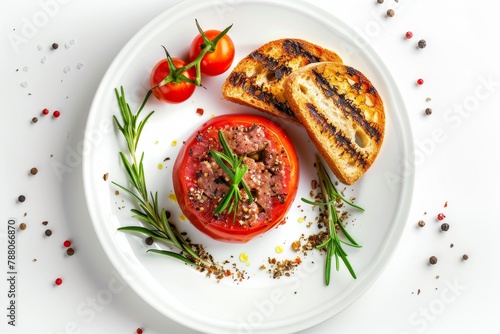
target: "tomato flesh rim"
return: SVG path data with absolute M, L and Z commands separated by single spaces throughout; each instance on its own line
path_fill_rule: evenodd
M 237 114 L 233 115 L 224 115 L 213 118 L 201 125 L 184 143 L 176 159 L 173 169 L 173 184 L 178 203 L 183 214 L 198 230 L 216 240 L 237 243 L 245 243 L 252 239 L 285 222 L 286 215 L 289 210 L 297 192 L 299 175 L 298 159 L 292 143 L 288 135 L 279 125 L 264 117 L 250 114 Z M 192 155 L 193 149 L 198 150 L 200 145 L 204 148 L 200 138 L 208 134 L 213 135 L 218 129 L 230 126 L 250 126 L 255 125 L 262 126 L 266 134 L 266 138 L 270 139 L 282 147 L 282 157 L 286 157 L 284 170 L 285 174 L 284 179 L 286 194 L 279 202 L 275 199 L 272 210 L 268 215 L 271 219 L 266 222 L 258 222 L 251 226 L 242 226 L 232 221 L 227 214 L 218 215 L 216 219 L 212 212 L 208 213 L 198 210 L 188 196 L 196 185 L 195 179 L 197 174 L 193 165 L 200 162 Z

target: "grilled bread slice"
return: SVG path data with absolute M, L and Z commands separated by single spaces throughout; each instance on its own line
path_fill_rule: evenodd
M 238 63 L 225 81 L 222 88 L 223 97 L 232 102 L 248 106 L 281 118 L 289 120 L 298 124 L 298 120 L 289 106 L 284 96 L 284 82 L 288 75 L 297 69 L 311 63 L 325 61 L 342 62 L 341 58 L 334 52 L 304 40 L 288 38 L 268 42 L 252 52 Z
M 385 114 L 383 102 L 377 91 L 370 81 L 359 71 L 349 66 L 331 62 L 325 62 L 309 65 L 297 70 L 288 76 L 285 85 L 285 96 L 291 108 L 304 127 L 315 146 L 341 183 L 350 185 L 357 181 L 369 168 L 377 157 L 384 139 L 385 125 Z

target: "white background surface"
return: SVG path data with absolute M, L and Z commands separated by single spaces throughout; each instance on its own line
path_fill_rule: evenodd
M 500 277 L 498 254 L 500 180 L 496 173 L 500 93 L 500 49 L 497 42 L 500 25 L 497 21 L 499 5 L 494 1 L 451 1 L 411 0 L 387 1 L 380 6 L 373 0 L 357 1 L 329 1 L 323 7 L 361 33 L 386 61 L 406 100 L 416 147 L 414 200 L 402 240 L 384 272 L 368 292 L 338 316 L 305 332 L 314 334 L 330 331 L 341 333 L 496 333 L 500 331 L 495 305 L 500 295 L 497 285 Z M 95 90 L 113 58 L 136 31 L 175 1 L 68 1 L 46 0 L 21 2 L 11 0 L 0 3 L 1 141 L 4 154 L 0 164 L 1 180 L 0 267 L 6 278 L 0 280 L 1 333 L 133 333 L 141 326 L 145 333 L 193 333 L 188 329 L 165 318 L 145 303 L 121 281 L 102 251 L 89 220 L 82 187 L 80 147 L 87 115 Z M 17 298 L 16 327 L 7 326 L 7 224 L 10 217 L 27 224 L 27 230 L 17 232 Z M 451 230 L 441 233 L 435 218 L 440 211 L 445 214 Z M 70 238 L 76 251 L 75 256 L 67 257 L 62 242 Z M 62 111 L 60 119 L 39 115 L 42 108 Z M 419 38 L 425 39 L 428 46 L 423 50 L 415 49 Z M 432 254 L 438 257 L 438 264 L 430 267 L 426 261 Z M 385 18 L 387 8 L 395 8 L 396 16 Z M 404 40 L 404 32 L 413 30 L 414 39 Z M 50 239 L 43 235 L 46 227 L 54 231 Z M 36 176 L 29 176 L 31 166 L 40 169 Z M 60 287 L 53 284 L 57 276 L 65 280 Z M 60 43 L 58 51 L 49 50 L 53 42 Z M 415 227 L 420 219 L 427 221 L 424 228 Z M 425 117 L 423 110 L 432 107 L 433 114 Z M 426 81 L 421 87 L 414 83 L 419 77 Z M 18 204 L 17 197 L 22 194 L 28 199 Z M 470 256 L 468 261 L 460 260 L 464 252 Z M 62 172 L 57 165 L 70 166 Z M 220 1 L 229 5 L 237 1 Z M 30 123 L 36 115 L 38 123 Z

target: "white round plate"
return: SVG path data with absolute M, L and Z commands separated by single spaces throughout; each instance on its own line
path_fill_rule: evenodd
M 412 196 L 413 176 L 408 167 L 413 155 L 412 137 L 405 106 L 396 85 L 383 62 L 360 36 L 338 19 L 311 5 L 297 1 L 189 1 L 184 1 L 164 12 L 138 32 L 116 57 L 99 86 L 89 114 L 85 137 L 84 186 L 91 217 L 97 235 L 113 265 L 138 295 L 164 315 L 186 326 L 202 332 L 219 333 L 290 333 L 311 327 L 335 315 L 363 294 L 381 273 L 398 243 L 406 221 Z M 227 277 L 219 282 L 176 260 L 149 252 L 142 237 L 116 231 L 119 226 L 139 225 L 130 211 L 136 204 L 110 181 L 127 186 L 127 179 L 118 156 L 119 151 L 126 151 L 123 138 L 113 124 L 112 115 L 119 115 L 114 89 L 123 86 L 132 110 L 137 110 L 148 88 L 149 73 L 156 62 L 164 57 L 163 44 L 172 56 L 185 56 L 192 38 L 197 34 L 195 19 L 206 29 L 222 29 L 234 23 L 229 33 L 236 46 L 235 64 L 254 49 L 271 40 L 287 37 L 305 39 L 336 51 L 346 63 L 360 70 L 372 81 L 384 100 L 387 116 L 385 141 L 379 156 L 370 170 L 352 187 L 345 188 L 345 196 L 354 198 L 366 211 L 352 214 L 348 221 L 347 231 L 364 247 L 357 249 L 345 247 L 358 278 L 353 280 L 343 265 L 338 272 L 333 270 L 329 287 L 324 284 L 324 256 L 314 249 L 305 255 L 291 251 L 291 243 L 303 235 L 308 236 L 318 231 L 315 221 L 318 211 L 301 202 L 301 197 L 309 198 L 311 180 L 317 176 L 313 165 L 315 150 L 303 129 L 283 121 L 279 122 L 292 138 L 299 156 L 301 175 L 298 195 L 288 215 L 287 223 L 246 244 L 229 244 L 212 240 L 194 229 L 190 223 L 184 220 L 176 203 L 168 198 L 172 193 L 172 166 L 183 141 L 200 125 L 214 115 L 243 112 L 259 113 L 221 99 L 221 84 L 230 71 L 220 76 L 202 79 L 206 89 L 198 88 L 191 99 L 181 104 L 173 105 L 162 104 L 152 97 L 142 112 L 156 111 L 144 129 L 138 153 L 144 152 L 147 183 L 150 191 L 159 193 L 161 205 L 172 213 L 171 221 L 194 242 L 201 243 L 220 264 L 227 260 L 229 270 L 234 265 L 247 273 L 241 281 Z M 268 258 L 294 259 L 298 254 L 303 261 L 290 276 L 273 279 L 269 272 Z M 241 252 L 249 256 L 245 264 L 239 260 Z M 196 111 L 198 107 L 205 111 L 201 117 Z M 276 253 L 276 246 L 281 246 L 285 251 Z M 107 181 L 102 178 L 105 173 L 109 175 Z M 163 245 L 152 245 L 158 248 L 167 247 Z

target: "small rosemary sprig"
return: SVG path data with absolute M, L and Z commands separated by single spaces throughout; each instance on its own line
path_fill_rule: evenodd
M 234 153 L 229 146 L 222 131 L 218 131 L 218 136 L 224 152 L 210 150 L 210 153 L 216 162 L 229 178 L 230 182 L 229 190 L 228 191 L 217 207 L 214 212 L 218 215 L 227 209 L 228 214 L 234 211 L 234 218 L 235 220 L 238 209 L 238 205 L 242 198 L 240 191 L 240 183 L 247 195 L 249 203 L 253 202 L 253 197 L 251 192 L 243 178 L 248 169 L 248 166 L 242 163 L 243 159 Z
M 329 236 L 327 240 L 316 247 L 318 249 L 322 249 L 326 247 L 325 280 L 325 284 L 329 286 L 331 273 L 332 258 L 335 257 L 336 269 L 338 272 L 340 265 L 340 258 L 345 265 L 353 278 L 356 279 L 356 275 L 352 266 L 347 258 L 348 255 L 342 247 L 343 244 L 353 247 L 359 248 L 361 247 L 350 235 L 346 230 L 341 219 L 338 215 L 335 205 L 339 199 L 349 205 L 363 212 L 364 209 L 347 200 L 339 193 L 334 185 L 319 156 L 316 156 L 316 165 L 323 201 L 322 203 L 315 202 L 302 198 L 303 202 L 313 205 L 320 205 L 324 206 L 328 223 L 328 228 Z M 338 228 L 349 242 L 340 239 L 337 229 Z
M 138 209 L 132 209 L 133 217 L 146 224 L 149 227 L 135 226 L 129 226 L 118 228 L 119 231 L 133 232 L 143 234 L 165 243 L 179 250 L 179 252 L 164 250 L 150 249 L 149 251 L 172 257 L 192 265 L 198 265 L 209 267 L 213 265 L 200 257 L 199 255 L 183 237 L 175 227 L 169 223 L 165 209 L 159 207 L 158 192 L 153 193 L 149 193 L 147 189 L 143 163 L 144 153 L 142 153 L 138 161 L 136 151 L 141 134 L 148 119 L 154 114 L 153 110 L 140 121 L 140 114 L 145 104 L 143 103 L 135 115 L 131 110 L 126 100 L 123 87 L 119 91 L 115 88 L 115 92 L 119 107 L 122 120 L 122 124 L 114 114 L 113 117 L 116 125 L 126 141 L 129 153 L 128 155 L 122 152 L 119 153 L 121 161 L 127 173 L 130 184 L 130 189 L 115 182 L 111 182 L 124 191 L 137 201 Z

